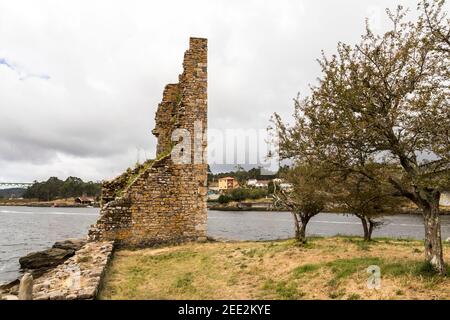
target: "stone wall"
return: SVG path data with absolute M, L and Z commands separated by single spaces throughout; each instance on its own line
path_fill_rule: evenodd
M 48 270 L 42 274 L 33 275 L 34 279 L 31 290 L 31 299 L 36 300 L 88 300 L 95 299 L 101 287 L 106 271 L 108 265 L 111 259 L 114 247 L 113 241 L 100 241 L 85 243 L 80 249 L 75 252 L 73 256 L 57 266 Z M 20 295 L 19 283 L 18 279 L 15 283 L 7 288 L 0 288 L 0 300 L 17 300 Z
M 113 242 L 90 242 L 76 252 L 74 256 L 55 268 L 49 271 L 34 281 L 33 290 L 33 300 L 87 300 L 96 298 L 103 280 L 108 265 L 112 255 L 113 247 Z
M 112 181 L 103 183 L 101 215 L 97 223 L 89 231 L 89 240 L 114 240 L 118 245 L 133 246 L 146 246 L 164 243 L 171 243 L 206 239 L 206 229 L 207 209 L 206 205 L 207 185 L 206 139 L 207 121 L 207 39 L 191 38 L 189 47 L 184 56 L 183 71 L 177 84 L 170 84 L 165 87 L 162 101 L 159 105 L 155 116 L 156 126 L 152 132 L 158 139 L 156 158 L 129 170 Z M 175 129 L 187 129 L 193 138 L 200 136 L 200 144 L 193 139 L 189 143 L 191 147 L 190 163 L 178 163 L 172 159 L 171 152 L 176 142 L 172 142 L 172 134 Z M 199 122 L 201 129 L 197 130 Z

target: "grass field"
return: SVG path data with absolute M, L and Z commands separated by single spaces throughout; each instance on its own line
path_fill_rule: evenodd
M 368 245 L 359 238 L 337 237 L 333 238 L 313 238 L 305 247 L 299 247 L 293 240 L 270 242 L 229 242 L 193 243 L 176 246 L 137 250 L 117 250 L 106 277 L 100 299 L 355 299 L 450 299 L 450 277 L 441 277 L 433 275 L 423 260 L 423 243 L 419 241 L 378 239 Z M 381 288 L 377 290 L 367 288 L 368 273 L 366 268 L 372 265 L 380 266 L 381 273 Z M 445 261 L 449 261 L 450 246 L 445 244 Z

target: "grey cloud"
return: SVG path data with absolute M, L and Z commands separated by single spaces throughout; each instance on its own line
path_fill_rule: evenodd
M 190 35 L 209 38 L 209 127 L 218 129 L 235 128 L 266 128 L 271 114 L 276 111 L 287 117 L 292 113 L 292 99 L 300 92 L 307 95 L 309 83 L 314 83 L 320 71 L 315 59 L 319 57 L 322 49 L 329 53 L 333 52 L 338 41 L 355 42 L 364 30 L 364 20 L 367 16 L 375 27 L 381 30 L 385 27 L 384 8 L 395 6 L 391 0 L 301 1 L 151 1 L 24 1 L 0 1 L 0 56 L 0 136 L 0 180 L 31 180 L 48 176 L 72 174 L 91 179 L 111 177 L 136 161 L 137 153 L 149 157 L 154 156 L 155 140 L 150 133 L 154 123 L 154 114 L 165 84 L 175 82 L 182 69 L 181 63 Z M 45 76 L 23 78 L 1 61 L 13 61 L 30 74 Z M 403 0 L 397 2 L 414 9 L 417 1 Z

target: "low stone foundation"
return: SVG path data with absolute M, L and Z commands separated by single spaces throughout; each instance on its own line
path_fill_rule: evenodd
M 74 254 L 75 255 L 67 260 L 62 264 L 44 274 L 34 281 L 33 292 L 33 300 L 77 300 L 95 299 L 101 284 L 113 251 L 113 242 L 89 242 Z

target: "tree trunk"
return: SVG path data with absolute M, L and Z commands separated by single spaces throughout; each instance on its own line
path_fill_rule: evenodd
M 305 221 L 302 219 L 300 226 L 299 233 L 297 238 L 300 243 L 302 244 L 306 244 L 306 229 L 307 221 Z
M 295 226 L 295 238 L 298 239 L 300 238 L 300 223 L 296 213 L 292 212 L 293 218 L 294 216 Z
M 368 239 L 367 241 L 372 241 L 372 235 L 374 227 L 374 222 L 370 219 L 368 219 L 369 221 Z
M 443 257 L 443 252 L 441 236 L 441 229 L 439 211 L 439 198 L 438 201 L 432 201 L 429 207 L 424 208 L 423 211 L 425 230 L 425 255 L 427 262 L 429 262 L 436 272 L 442 275 L 446 272 Z
M 363 227 L 364 235 L 364 241 L 371 241 L 371 237 L 373 229 L 373 225 L 370 220 L 371 219 L 367 219 L 365 216 L 361 216 L 357 215 L 360 219 Z
M 295 222 L 295 228 L 296 228 L 295 232 L 295 236 L 297 240 L 300 244 L 304 244 L 307 242 L 306 239 L 306 228 L 307 224 L 310 219 L 309 217 L 304 217 L 300 214 L 298 215 L 295 213 L 293 213 L 294 218 Z

